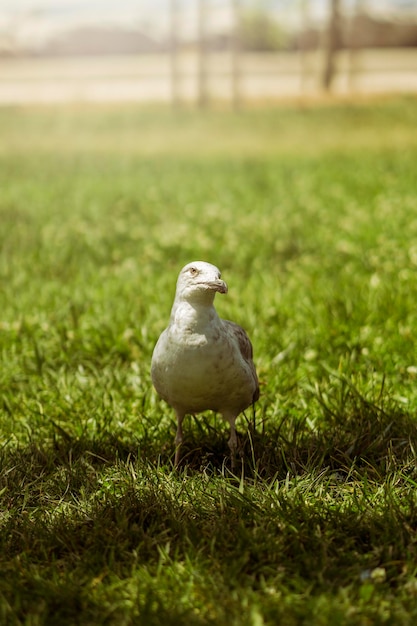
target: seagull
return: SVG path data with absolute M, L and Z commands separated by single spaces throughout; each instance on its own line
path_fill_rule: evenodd
M 231 466 L 234 470 L 237 447 L 236 419 L 241 412 L 255 403 L 259 396 L 259 385 L 253 358 L 252 344 L 244 329 L 234 322 L 221 319 L 214 308 L 215 293 L 227 294 L 228 290 L 227 284 L 221 279 L 221 273 L 217 267 L 207 262 L 196 261 L 188 264 L 180 271 L 177 281 L 175 299 L 172 307 L 169 325 L 161 334 L 154 348 L 151 365 L 151 378 L 156 391 L 175 411 L 177 422 L 175 441 L 175 468 L 179 462 L 183 433 L 182 424 L 186 414 L 195 414 L 208 410 L 218 412 L 230 425 L 230 436 L 228 443 L 231 454 Z

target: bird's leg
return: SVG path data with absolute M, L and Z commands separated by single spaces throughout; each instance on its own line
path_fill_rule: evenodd
M 228 441 L 228 445 L 230 450 L 231 460 L 231 468 L 234 472 L 236 465 L 236 455 L 238 444 L 236 430 L 235 426 L 236 416 L 225 416 L 230 425 L 230 437 Z
M 177 429 L 175 439 L 175 454 L 174 467 L 178 466 L 180 458 L 180 450 L 183 439 L 183 435 L 182 424 L 184 417 L 184 413 L 176 411 L 177 423 Z

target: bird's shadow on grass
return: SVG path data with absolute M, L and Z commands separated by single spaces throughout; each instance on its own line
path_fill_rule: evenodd
M 380 478 L 398 468 L 415 467 L 417 432 L 417 420 L 396 406 L 387 411 L 361 397 L 356 397 L 345 405 L 344 414 L 338 414 L 324 408 L 322 417 L 316 426 L 306 418 L 299 419 L 284 415 L 279 423 L 257 422 L 253 419 L 239 420 L 239 451 L 234 472 L 241 479 L 242 475 L 247 479 L 283 480 L 289 475 L 305 475 L 330 470 L 343 476 L 364 475 Z M 156 428 L 151 424 L 136 437 L 122 430 L 89 435 L 73 436 L 57 431 L 47 440 L 34 440 L 26 446 L 5 446 L 0 452 L 0 491 L 4 486 L 17 485 L 22 493 L 31 484 L 30 494 L 36 493 L 36 483 L 41 491 L 46 479 L 56 481 L 55 491 L 64 490 L 94 489 L 97 476 L 108 468 L 110 472 L 116 466 L 136 465 L 156 470 L 173 471 L 175 423 Z M 231 475 L 231 460 L 227 444 L 228 426 L 220 419 L 207 414 L 188 420 L 178 470 L 213 475 Z
M 354 495 L 367 516 L 320 497 L 308 502 L 297 485 L 312 487 L 323 475 L 326 489 L 328 472 L 332 486 L 358 480 L 364 484 L 393 484 L 391 477 L 413 486 L 417 481 L 416 456 L 417 420 L 397 405 L 381 406 L 380 400 L 372 401 L 349 389 L 340 398 L 323 401 L 315 421 L 308 415 L 302 417 L 283 412 L 280 421 L 268 420 L 267 412 L 256 419 L 238 420 L 240 452 L 235 472 L 231 473 L 227 423 L 211 414 L 187 419 L 179 469 L 173 468 L 175 421 L 145 419 L 137 435 L 120 428 L 73 435 L 51 424 L 48 440 L 35 435 L 29 444 L 14 446 L 10 443 L 0 450 L 0 497 L 1 509 L 0 548 L 7 570 L 1 589 L 10 599 L 15 593 L 21 619 L 37 597 L 41 606 L 47 593 L 54 599 L 48 608 L 59 623 L 74 623 L 80 606 L 88 600 L 91 612 L 100 610 L 100 598 L 84 597 L 85 583 L 116 575 L 120 580 L 145 565 L 155 571 L 161 561 L 170 562 L 166 546 L 171 546 L 173 560 L 202 559 L 203 567 L 212 564 L 215 573 L 224 572 L 225 586 L 233 576 L 256 585 L 256 572 L 276 571 L 285 563 L 285 572 L 319 587 L 332 585 L 340 571 L 346 571 L 342 581 L 358 580 L 361 572 L 380 563 L 391 563 L 393 580 L 400 576 L 412 541 L 413 523 L 404 523 L 404 515 L 396 499 L 381 500 L 379 510 L 369 504 L 366 488 Z M 157 604 L 159 582 L 150 575 L 143 584 L 147 591 L 141 595 L 139 611 L 166 616 L 163 605 Z M 317 529 L 330 527 L 334 559 L 329 559 Z M 391 553 L 390 536 L 403 536 L 396 553 Z M 247 557 L 237 575 L 233 568 L 244 553 Z M 187 615 L 179 613 L 174 623 L 187 623 Z M 282 488 L 289 477 L 302 477 L 289 483 L 294 489 Z M 248 528 L 253 542 L 247 551 Z M 278 499 L 284 506 L 267 506 Z M 409 503 L 414 502 L 414 491 L 411 487 Z M 261 487 L 246 491 L 246 484 Z M 175 589 L 168 602 L 175 604 Z M 69 583 L 62 586 L 62 574 Z
M 315 426 L 306 418 L 296 420 L 291 416 L 284 416 L 278 424 L 263 423 L 256 425 L 254 421 L 246 419 L 246 430 L 240 424 L 239 449 L 234 470 L 237 475 L 248 479 L 283 480 L 289 475 L 293 476 L 326 471 L 336 472 L 340 477 L 365 476 L 379 479 L 401 467 L 404 471 L 415 466 L 416 456 L 415 443 L 417 439 L 417 420 L 397 407 L 386 411 L 362 398 L 356 404 L 347 407 L 344 415 L 336 415 L 325 411 L 319 424 Z M 180 468 L 187 466 L 189 471 L 211 473 L 226 473 L 230 475 L 231 463 L 227 442 L 227 428 L 213 428 L 208 420 L 199 420 L 198 427 L 191 429 L 182 445 Z
M 175 547 L 175 554 L 185 559 L 190 547 L 212 563 L 212 538 L 222 542 L 217 554 L 216 572 L 226 569 L 235 559 L 223 557 L 233 548 L 232 557 L 239 556 L 248 535 L 243 533 L 236 548 L 236 530 L 244 519 L 247 526 L 257 528 L 265 511 L 244 498 L 232 483 L 220 482 L 216 498 L 207 487 L 207 474 L 231 476 L 228 466 L 227 431 L 209 429 L 204 421 L 192 427 L 184 445 L 181 467 L 175 472 L 172 466 L 172 441 L 170 429 L 163 431 L 153 447 L 143 445 L 143 441 L 128 442 L 114 434 L 74 438 L 58 436 L 47 444 L 32 442 L 29 446 L 1 451 L 0 491 L 4 516 L 0 544 L 4 558 L 9 561 L 8 593 L 24 589 L 24 602 L 33 602 L 34 595 L 43 598 L 46 588 L 59 594 L 59 605 L 73 615 L 74 598 L 81 602 L 83 598 L 76 576 L 66 591 L 59 585 L 32 575 L 31 568 L 37 564 L 77 573 L 79 580 L 89 579 L 114 571 L 121 578 L 141 564 L 157 565 L 159 556 L 157 545 L 163 551 L 168 542 Z M 388 414 L 368 406 L 339 420 L 324 419 L 322 430 L 313 431 L 305 421 L 283 420 L 281 424 L 255 428 L 250 422 L 245 432 L 240 426 L 242 457 L 236 473 L 248 480 L 264 479 L 266 484 L 282 480 L 289 474 L 306 476 L 329 470 L 357 479 L 359 474 L 381 478 L 395 467 L 416 474 L 413 441 L 417 441 L 417 424 L 404 413 Z M 298 576 L 309 577 L 318 584 L 314 572 L 319 551 L 314 541 L 322 541 L 315 531 L 323 516 L 334 516 L 334 522 L 343 533 L 350 527 L 349 537 L 363 547 L 363 559 L 350 565 L 357 573 L 368 561 L 370 529 L 374 522 L 372 515 L 358 517 L 348 511 L 333 511 L 326 505 L 311 510 L 303 498 L 291 500 L 280 510 L 268 509 L 273 533 L 287 532 L 288 540 L 282 540 L 280 549 L 272 553 L 268 541 L 263 542 L 262 533 L 252 534 L 258 543 L 253 548 L 253 558 L 246 563 L 239 576 L 248 576 L 252 584 L 259 559 L 263 559 L 266 567 L 276 569 L 284 557 L 287 570 L 292 568 Z M 323 561 L 323 582 L 331 585 L 335 570 L 343 565 L 343 549 L 338 549 L 332 568 Z M 388 532 L 380 521 L 374 545 L 386 543 Z M 397 531 L 402 520 L 394 510 L 390 515 L 392 532 Z M 292 528 L 303 528 L 305 549 L 293 551 L 300 541 L 299 533 Z M 149 577 L 149 594 L 156 592 Z M 161 442 L 166 442 L 166 451 L 160 452 Z M 286 499 L 284 489 L 279 497 Z
M 349 565 L 346 580 L 380 561 L 379 546 L 389 545 L 389 536 L 399 533 L 404 524 L 396 508 L 386 510 L 387 524 L 380 511 L 359 516 L 348 510 L 331 508 L 332 503 L 313 507 L 301 497 L 287 498 L 285 489 L 271 492 L 287 503 L 279 509 L 254 505 L 237 487 L 242 478 L 274 485 L 289 475 L 311 478 L 325 471 L 335 472 L 344 481 L 369 476 L 378 481 L 398 469 L 412 481 L 417 481 L 414 443 L 417 439 L 417 423 L 411 416 L 399 411 L 387 412 L 364 402 L 348 407 L 344 416 L 324 414 L 319 428 L 313 429 L 308 421 L 284 417 L 280 424 L 240 424 L 241 459 L 236 468 L 236 485 L 231 481 L 212 482 L 217 497 L 207 486 L 207 476 L 234 478 L 230 471 L 227 443 L 228 430 L 226 426 L 204 420 L 192 421 L 183 447 L 181 464 L 177 471 L 173 467 L 173 424 L 162 428 L 152 442 L 145 432 L 144 439 L 129 440 L 121 432 L 71 438 L 61 433 L 44 442 L 34 441 L 18 448 L 4 447 L 0 454 L 0 493 L 2 513 L 0 548 L 8 569 L 3 581 L 8 597 L 16 596 L 23 615 L 36 599 L 42 604 L 46 592 L 58 600 L 50 605 L 61 623 L 74 623 L 79 603 L 85 603 L 84 583 L 115 572 L 118 577 L 129 576 L 140 564 L 156 568 L 162 553 L 166 562 L 165 546 L 172 545 L 174 554 L 185 562 L 190 550 L 207 564 L 217 560 L 213 567 L 217 574 L 224 570 L 226 582 L 233 574 L 233 565 L 246 550 L 247 532 L 239 533 L 236 529 L 259 527 L 266 513 L 270 516 L 269 535 L 253 532 L 254 543 L 247 561 L 239 572 L 239 580 L 247 576 L 252 586 L 260 560 L 268 571 L 276 571 L 284 560 L 286 571 L 318 585 L 331 585 L 336 573 L 346 568 L 345 557 L 354 541 L 361 553 L 356 550 Z M 321 554 L 321 536 L 316 533 L 325 516 L 327 526 L 332 519 L 341 542 L 346 536 L 346 546 L 338 543 L 333 562 L 322 561 L 320 576 L 316 576 L 317 556 Z M 140 611 L 150 610 L 145 598 L 158 596 L 157 583 L 149 576 Z M 397 558 L 387 551 L 386 561 L 401 563 L 411 540 L 407 534 Z M 271 536 L 277 542 L 283 532 L 279 548 L 271 552 Z M 98 601 L 91 597 L 89 607 L 92 612 L 99 610 Z M 61 585 L 62 572 L 67 572 L 68 584 Z M 175 623 L 187 623 L 181 613 Z M 213 557 L 213 538 L 218 543 Z M 39 575 L 38 564 L 45 574 Z
M 257 425 L 251 420 L 241 421 L 239 427 L 239 448 L 234 472 L 240 477 L 283 480 L 288 475 L 304 475 L 329 470 L 345 475 L 362 473 L 380 476 L 401 466 L 415 463 L 415 443 L 417 439 L 417 419 L 399 410 L 387 413 L 370 404 L 363 404 L 341 416 L 324 415 L 318 427 L 313 429 L 307 419 L 295 420 L 292 416 L 284 417 L 279 424 L 265 422 Z M 80 489 L 94 479 L 94 475 L 104 468 L 127 463 L 174 471 L 174 424 L 156 432 L 155 438 L 128 438 L 121 433 L 103 433 L 99 436 L 71 437 L 57 433 L 47 441 L 32 441 L 29 445 L 18 447 L 4 447 L 0 454 L 0 489 L 6 484 L 34 484 L 37 480 L 40 484 L 54 475 L 64 489 Z M 231 475 L 231 460 L 227 443 L 228 428 L 220 418 L 213 423 L 208 415 L 190 421 L 181 450 L 181 458 L 178 471 L 199 472 Z

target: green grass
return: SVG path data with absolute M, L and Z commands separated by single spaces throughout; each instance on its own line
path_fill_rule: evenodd
M 382 101 L 227 113 L 170 112 L 122 107 L 0 110 L 0 460 L 0 623 L 5 624 L 171 625 L 415 624 L 417 617 L 417 352 L 417 202 L 416 198 L 417 102 L 412 97 Z M 253 341 L 262 394 L 254 414 L 249 411 L 237 421 L 243 457 L 237 476 L 232 476 L 227 455 L 227 426 L 213 414 L 186 419 L 182 468 L 173 470 L 175 421 L 172 411 L 155 396 L 148 369 L 154 343 L 168 320 L 178 270 L 193 258 L 218 264 L 229 287 L 229 295 L 215 298 L 219 313 L 244 325 Z

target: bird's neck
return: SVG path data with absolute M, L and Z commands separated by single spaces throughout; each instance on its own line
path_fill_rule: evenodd
M 205 328 L 219 318 L 212 302 L 192 301 L 179 301 L 174 304 L 171 315 L 172 322 L 180 329 L 195 333 L 203 332 Z

